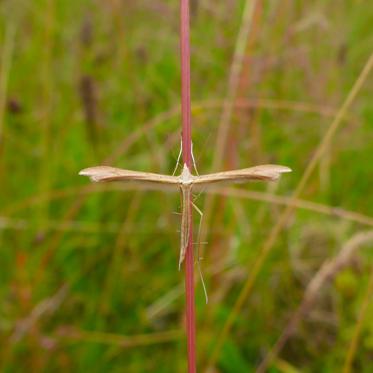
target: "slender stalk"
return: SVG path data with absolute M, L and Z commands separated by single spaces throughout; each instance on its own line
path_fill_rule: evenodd
M 181 92 L 182 130 L 182 146 L 183 162 L 187 165 L 190 170 L 191 166 L 191 110 L 190 87 L 190 27 L 189 0 L 180 0 L 180 37 L 181 59 Z M 189 233 L 189 237 L 185 260 L 185 277 L 186 299 L 186 315 L 187 337 L 188 372 L 192 373 L 196 372 L 196 342 L 195 319 L 195 299 L 193 266 L 194 266 L 192 242 L 192 229 L 190 228 Z M 189 226 L 191 227 L 192 219 L 192 207 L 190 211 L 188 218 L 190 222 Z

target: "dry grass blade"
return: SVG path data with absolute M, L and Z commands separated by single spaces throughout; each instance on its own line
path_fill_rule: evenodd
M 275 204 L 287 206 L 292 204 L 294 208 L 302 209 L 348 220 L 364 225 L 373 226 L 373 217 L 365 215 L 355 211 L 347 210 L 341 207 L 326 205 L 306 200 L 287 197 L 266 193 L 229 187 L 225 187 L 208 191 L 211 193 L 268 202 Z M 39 203 L 46 199 L 55 200 L 77 195 L 82 196 L 86 196 L 95 193 L 100 193 L 114 191 L 124 191 L 134 189 L 129 185 L 121 185 L 117 184 L 105 185 L 96 184 L 79 187 L 72 187 L 51 191 L 51 195 L 39 195 L 28 198 L 12 206 L 10 210 L 5 211 L 10 215 Z M 72 220 L 68 221 L 63 221 L 54 222 L 49 220 L 48 229 L 61 230 L 75 230 L 89 233 L 98 230 L 99 225 L 91 225 L 87 223 Z M 0 228 L 5 229 L 27 229 L 29 226 L 25 220 L 19 219 L 12 219 L 8 216 L 0 216 Z M 113 225 L 108 224 L 106 228 L 108 232 L 117 232 L 119 226 L 113 222 Z M 146 191 L 150 185 L 144 185 Z
M 48 220 L 46 227 L 45 226 L 46 231 L 58 231 L 69 232 L 99 234 L 105 233 L 109 233 L 116 234 L 120 229 L 120 224 L 113 222 L 107 222 L 103 228 L 102 224 L 94 222 L 90 223 L 85 221 L 71 220 L 60 221 Z M 34 228 L 30 221 L 26 219 L 18 219 L 0 216 L 0 230 L 13 230 L 17 231 L 30 230 Z
M 11 336 L 10 339 L 13 343 L 15 343 L 22 339 L 25 334 L 32 328 L 39 319 L 49 313 L 53 313 L 54 311 L 58 309 L 68 293 L 69 287 L 68 285 L 63 285 L 52 297 L 45 299 L 36 305 L 33 309 L 29 316 L 18 322 L 17 323 Z
M 323 204 L 301 199 L 296 199 L 289 197 L 260 192 L 259 191 L 247 190 L 230 187 L 224 187 L 226 188 L 210 191 L 213 193 L 234 197 L 268 202 L 274 204 L 287 206 L 291 205 L 295 208 L 302 209 L 314 212 L 355 222 L 364 225 L 373 227 L 373 217 L 354 211 L 348 210 L 338 206 L 332 206 Z
M 361 232 L 352 237 L 344 246 L 339 253 L 334 259 L 326 261 L 312 279 L 307 287 L 302 301 L 296 312 L 294 314 L 280 337 L 272 349 L 267 355 L 258 368 L 256 372 L 259 373 L 264 373 L 267 369 L 274 357 L 278 355 L 290 337 L 295 331 L 299 323 L 304 316 L 312 307 L 321 292 L 323 286 L 334 279 L 336 275 L 350 263 L 357 251 L 361 246 L 373 240 L 373 231 L 369 231 L 365 232 Z

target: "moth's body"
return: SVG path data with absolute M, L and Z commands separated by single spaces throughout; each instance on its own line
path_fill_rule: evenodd
M 276 165 L 264 165 L 243 169 L 196 176 L 192 174 L 185 163 L 182 172 L 179 176 L 174 176 L 143 172 L 134 171 L 105 166 L 92 167 L 83 170 L 78 174 L 90 177 L 92 181 L 99 182 L 120 181 L 148 183 L 155 183 L 159 185 L 180 187 L 182 201 L 181 241 L 179 266 L 180 267 L 185 257 L 186 250 L 188 246 L 191 221 L 190 214 L 192 204 L 191 197 L 193 187 L 205 187 L 228 181 L 233 182 L 243 182 L 252 180 L 273 181 L 279 178 L 281 173 L 292 172 L 288 167 Z
M 181 174 L 179 177 L 179 181 L 180 185 L 182 188 L 186 186 L 188 186 L 192 184 L 195 177 L 190 173 L 189 169 L 185 163 Z
M 180 245 L 179 266 L 179 270 L 185 257 L 186 251 L 188 246 L 190 233 L 191 223 L 191 213 L 190 215 L 191 206 L 192 184 L 183 180 L 180 185 L 181 196 L 182 204 L 181 227 L 181 235 L 180 237 L 181 241 Z

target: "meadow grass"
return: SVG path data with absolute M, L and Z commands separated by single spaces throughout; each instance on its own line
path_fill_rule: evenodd
M 3 1 L 0 6 L 0 169 L 1 183 L 0 246 L 0 367 L 4 372 L 77 371 L 173 372 L 186 370 L 182 275 L 178 272 L 179 228 L 179 194 L 125 188 L 92 186 L 77 175 L 79 169 L 102 162 L 118 167 L 171 174 L 180 144 L 180 79 L 178 37 L 178 4 L 174 1 L 79 2 L 47 0 L 23 1 Z M 256 2 L 251 14 L 246 1 L 226 1 L 194 0 L 192 15 L 192 114 L 194 151 L 200 173 L 246 167 L 263 162 L 289 165 L 295 171 L 273 186 L 251 184 L 249 190 L 223 189 L 218 197 L 200 196 L 195 203 L 205 212 L 202 238 L 204 244 L 203 265 L 211 302 L 206 307 L 202 288 L 197 286 L 198 366 L 202 372 L 210 362 L 220 372 L 253 372 L 278 340 L 304 296 L 307 286 L 325 262 L 335 257 L 350 238 L 372 225 L 373 205 L 371 169 L 373 149 L 372 73 L 368 74 L 338 122 L 338 129 L 314 162 L 316 150 L 336 117 L 373 51 L 373 7 L 368 1 Z M 369 372 L 373 343 L 371 288 L 372 254 L 369 245 L 355 254 L 352 263 L 327 284 L 271 366 L 271 372 L 336 372 L 351 365 L 351 371 Z M 255 280 L 239 306 L 235 305 L 245 283 L 255 275 Z M 245 55 L 238 70 L 231 66 L 239 48 Z M 271 239 L 271 248 L 253 272 L 267 239 Z M 233 321 L 222 338 L 221 331 L 234 310 Z M 301 178 L 310 162 L 314 163 L 305 180 Z M 271 234 L 280 220 L 282 228 Z

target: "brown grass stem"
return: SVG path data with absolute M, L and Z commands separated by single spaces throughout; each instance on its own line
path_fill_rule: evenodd
M 182 125 L 182 152 L 183 162 L 190 171 L 192 166 L 191 113 L 190 70 L 190 7 L 189 0 L 180 0 L 180 39 L 181 61 L 181 103 Z M 188 211 L 187 216 L 189 229 L 186 233 L 188 242 L 185 255 L 185 278 L 186 300 L 186 319 L 187 339 L 188 373 L 196 373 L 196 331 L 195 308 L 194 268 L 193 247 L 192 243 L 193 239 L 192 224 L 192 201 L 190 193 L 186 201 L 183 197 L 183 210 Z

